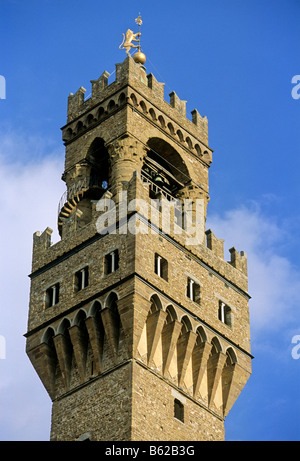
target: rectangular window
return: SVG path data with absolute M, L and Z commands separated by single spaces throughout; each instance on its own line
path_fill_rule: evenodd
M 184 423 L 184 406 L 182 402 L 181 402 L 177 399 L 175 399 L 174 402 L 174 417 Z
M 58 304 L 59 300 L 59 283 L 57 283 L 46 290 L 45 299 L 45 307 L 48 308 Z
M 231 308 L 223 302 L 221 301 L 219 301 L 218 317 L 220 321 L 231 327 L 232 322 L 231 315 Z
M 114 250 L 105 256 L 104 261 L 104 274 L 107 275 L 115 271 L 119 268 L 119 257 L 118 250 Z
M 187 289 L 186 293 L 188 298 L 197 303 L 200 303 L 200 285 L 190 278 L 188 278 L 187 281 Z
M 168 281 L 168 263 L 166 259 L 157 254 L 155 254 L 155 273 L 160 277 L 167 281 Z
M 88 267 L 84 267 L 84 268 L 80 270 L 75 273 L 74 282 L 74 291 L 77 292 L 83 289 L 88 286 L 89 282 L 89 272 Z

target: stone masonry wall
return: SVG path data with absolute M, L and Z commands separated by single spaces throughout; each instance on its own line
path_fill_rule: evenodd
M 132 415 L 131 410 L 132 391 L 131 384 L 131 363 L 128 364 L 104 375 L 73 393 L 53 402 L 52 417 L 51 440 L 64 441 L 74 441 L 85 434 L 90 440 L 113 441 L 121 441 L 130 440 Z
M 154 433 L 157 441 L 215 441 L 224 440 L 224 427 L 223 420 L 205 409 L 185 395 L 179 392 L 158 376 L 150 372 L 137 362 L 134 363 L 133 386 L 133 426 L 132 439 L 137 441 L 142 440 L 151 441 Z M 174 402 L 175 398 L 182 400 L 184 407 L 184 423 L 174 417 Z M 151 387 L 151 392 L 147 391 Z

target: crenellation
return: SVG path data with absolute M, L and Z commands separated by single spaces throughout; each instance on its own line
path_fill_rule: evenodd
M 97 80 L 92 80 L 90 81 L 92 85 L 92 98 L 95 99 L 101 99 L 102 97 L 103 91 L 108 85 L 108 79 L 110 75 L 109 72 L 106 71 L 105 70 Z
M 68 101 L 68 111 L 67 109 L 68 118 L 72 118 L 76 112 L 77 112 L 79 107 L 84 103 L 84 99 L 86 91 L 86 89 L 81 86 L 76 92 L 75 94 L 71 93 L 69 94 Z
M 33 239 L 32 262 L 32 272 L 37 266 L 36 262 L 42 260 L 47 251 L 51 246 L 51 238 L 53 231 L 51 228 L 47 227 L 41 235 L 40 231 L 36 231 L 33 235 Z
M 63 140 L 67 142 L 71 140 L 78 132 L 77 124 L 80 122 L 80 127 L 84 129 L 88 129 L 87 118 L 91 112 L 95 121 L 102 121 L 97 116 L 97 112 L 94 108 L 104 107 L 104 114 L 107 114 L 107 105 L 110 100 L 114 100 L 116 109 L 119 105 L 118 100 L 114 95 L 128 84 L 130 88 L 136 88 L 135 97 L 136 102 L 131 100 L 128 93 L 126 103 L 132 102 L 135 107 L 139 108 L 140 105 L 136 99 L 140 99 L 140 95 L 145 98 L 147 105 L 151 100 L 151 111 L 161 111 L 162 117 L 170 117 L 169 121 L 164 123 L 166 127 L 168 123 L 177 123 L 189 133 L 185 138 L 196 137 L 190 148 L 200 142 L 205 143 L 200 152 L 209 153 L 208 140 L 207 117 L 201 117 L 197 110 L 192 111 L 192 121 L 186 117 L 186 101 L 180 99 L 173 90 L 170 94 L 170 104 L 164 98 L 164 83 L 158 82 L 152 74 L 146 75 L 144 68 L 134 62 L 132 58 L 126 58 L 124 62 L 116 65 L 116 80 L 108 85 L 108 78 L 109 74 L 106 70 L 97 80 L 91 80 L 92 86 L 92 97 L 88 99 L 84 100 L 85 89 L 82 86 L 74 95 L 71 93 L 68 99 L 68 124 L 62 127 L 63 135 Z M 142 111 L 144 111 L 143 107 L 144 101 L 142 100 Z M 208 160 L 211 162 L 211 152 Z M 157 114 L 157 121 L 160 114 Z
M 207 247 L 215 253 L 219 258 L 224 259 L 224 239 L 218 239 L 214 234 L 211 229 L 210 229 L 205 232 L 207 240 Z
M 245 252 L 244 251 L 238 252 L 233 246 L 230 250 L 229 248 L 230 255 L 231 257 L 230 264 L 242 272 L 247 276 L 247 256 Z
M 147 75 L 148 82 L 148 86 L 152 91 L 153 95 L 155 95 L 155 97 L 161 100 L 164 100 L 164 89 L 165 83 L 161 82 L 158 82 L 154 75 L 151 73 Z
M 197 109 L 195 109 L 191 111 L 192 119 L 192 123 L 194 123 L 202 132 L 203 137 L 207 140 L 208 140 L 208 121 L 207 116 L 201 116 Z
M 186 102 L 188 101 L 181 100 L 173 90 L 169 95 L 170 97 L 170 105 L 184 117 L 186 117 Z
M 41 235 L 39 231 L 38 231 L 33 234 L 33 242 L 34 246 L 38 246 L 38 248 L 42 251 L 44 251 L 51 246 L 51 236 L 53 232 L 53 230 L 49 227 L 47 227 Z

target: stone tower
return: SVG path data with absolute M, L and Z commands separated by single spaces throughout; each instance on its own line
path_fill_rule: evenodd
M 67 189 L 59 204 L 58 223 L 61 241 L 51 244 L 51 228 L 34 234 L 30 303 L 26 348 L 27 354 L 53 402 L 52 411 L 51 440 L 162 441 L 224 440 L 224 419 L 250 376 L 251 367 L 246 254 L 231 248 L 229 262 L 224 260 L 222 241 L 204 227 L 208 200 L 208 173 L 212 160 L 212 151 L 208 144 L 207 119 L 194 110 L 190 121 L 186 116 L 186 103 L 172 91 L 169 102 L 164 100 L 164 84 L 147 74 L 144 65 L 129 56 L 116 67 L 115 81 L 108 83 L 109 74 L 105 72 L 96 80 L 92 80 L 92 96 L 86 100 L 84 87 L 68 97 L 67 124 L 61 129 L 65 148 L 65 166 L 63 176 Z

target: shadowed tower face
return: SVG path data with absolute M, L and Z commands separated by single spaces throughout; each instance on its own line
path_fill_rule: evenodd
M 207 119 L 194 110 L 190 121 L 186 116 L 185 103 L 172 91 L 169 102 L 164 99 L 164 84 L 147 74 L 142 62 L 129 56 L 116 67 L 116 80 L 108 84 L 108 73 L 104 72 L 97 80 L 92 80 L 92 96 L 85 101 L 82 87 L 68 98 L 67 124 L 61 129 L 65 148 L 65 164 L 62 178 L 66 184 L 66 191 L 59 203 L 58 224 L 61 240 L 51 245 L 51 229 L 34 233 L 30 302 L 26 351 L 53 403 L 52 411 L 51 440 L 147 440 L 151 441 L 224 440 L 224 420 L 250 376 L 251 367 L 246 254 L 231 248 L 229 262 L 224 260 L 223 243 L 205 225 L 209 196 L 208 173 L 212 160 L 212 150 L 208 144 Z

